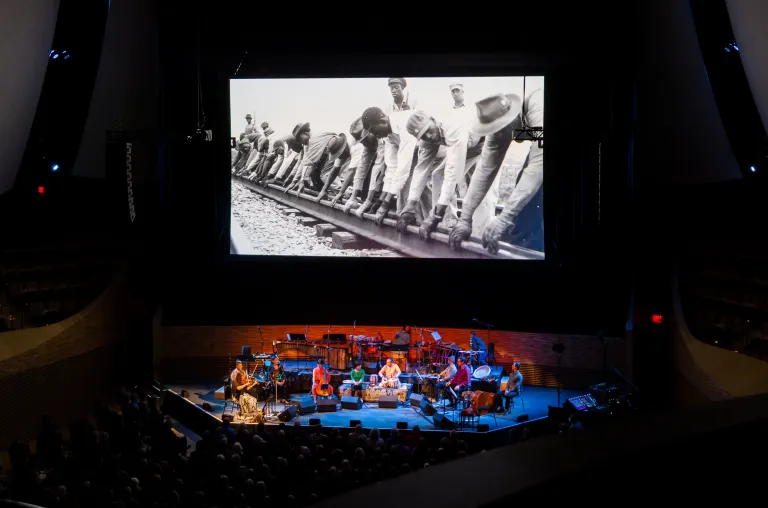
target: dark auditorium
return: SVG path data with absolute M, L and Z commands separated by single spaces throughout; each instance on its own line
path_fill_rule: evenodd
M 696 505 L 719 499 L 745 504 L 761 495 L 768 428 L 768 240 L 761 234 L 768 183 L 768 3 L 745 0 L 636 0 L 464 6 L 447 20 L 436 20 L 435 4 L 353 8 L 342 17 L 338 6 L 159 0 L 26 0 L 0 3 L 0 218 L 0 508 L 272 508 L 352 506 L 492 508 L 575 504 L 577 493 L 593 506 L 669 501 Z

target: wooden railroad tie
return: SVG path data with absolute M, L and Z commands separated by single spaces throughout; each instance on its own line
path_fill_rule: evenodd
M 317 225 L 319 222 L 319 220 L 315 218 L 311 217 L 301 217 L 300 219 L 299 217 L 299 222 L 304 226 L 309 226 L 309 227 Z
M 327 223 L 322 223 L 324 224 L 319 224 L 315 225 L 316 237 L 324 237 L 329 236 L 333 233 L 339 230 L 335 225 Z
M 355 249 L 359 247 L 357 239 L 355 235 L 351 233 L 341 231 L 337 231 L 332 233 L 332 247 L 338 249 L 344 250 L 349 249 Z

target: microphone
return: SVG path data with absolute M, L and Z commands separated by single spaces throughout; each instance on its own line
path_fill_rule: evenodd
M 259 325 L 257 325 L 257 328 L 260 332 L 261 330 L 261 329 Z
M 328 333 L 330 333 L 331 329 L 331 325 L 328 325 Z
M 354 320 L 353 323 L 353 327 L 356 327 L 356 320 Z

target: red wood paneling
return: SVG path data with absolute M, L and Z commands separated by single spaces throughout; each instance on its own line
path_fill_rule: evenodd
M 493 330 L 490 341 L 495 343 L 497 362 L 506 367 L 517 360 L 523 365 L 523 373 L 532 384 L 554 386 L 558 354 L 551 350 L 554 343 L 562 342 L 567 349 L 562 357 L 562 369 L 573 375 L 578 372 L 598 372 L 604 367 L 604 352 L 613 366 L 622 369 L 624 356 L 624 340 L 610 340 L 610 349 L 605 352 L 602 343 L 594 336 L 531 333 Z M 254 326 L 213 326 L 207 327 L 181 326 L 157 327 L 155 339 L 156 365 L 173 363 L 185 359 L 188 364 L 197 363 L 199 358 L 224 358 L 238 355 L 242 345 L 250 345 L 255 353 L 261 348 L 261 340 L 258 329 Z M 271 351 L 271 340 L 285 340 L 287 333 L 305 333 L 305 327 L 301 325 L 262 326 L 266 350 Z M 463 349 L 469 348 L 469 329 L 437 328 L 446 343 L 453 342 Z M 356 326 L 355 334 L 372 336 L 380 332 L 387 339 L 392 338 L 399 326 Z M 327 325 L 309 326 L 308 340 L 320 340 L 327 331 Z M 353 332 L 352 326 L 333 326 L 330 332 L 348 335 Z M 478 334 L 488 343 L 487 330 L 477 329 Z M 415 331 L 413 338 L 414 342 L 419 331 Z

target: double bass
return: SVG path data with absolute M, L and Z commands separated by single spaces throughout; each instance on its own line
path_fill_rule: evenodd
M 315 388 L 315 395 L 323 397 L 329 397 L 333 395 L 333 388 L 328 382 L 328 372 L 327 368 L 323 367 L 323 378 L 322 382 Z

